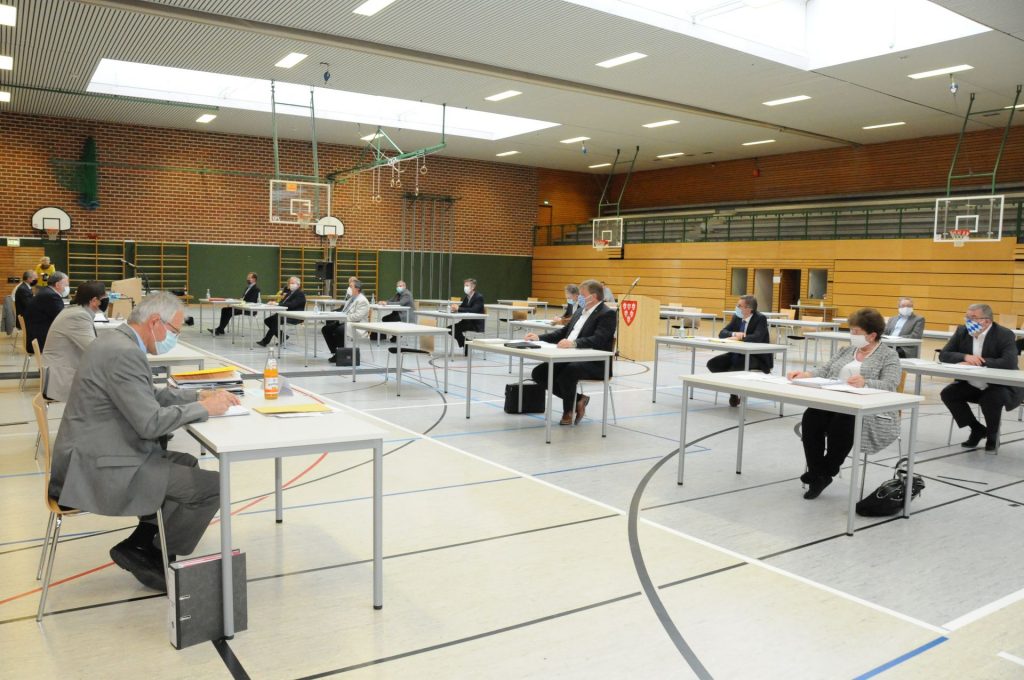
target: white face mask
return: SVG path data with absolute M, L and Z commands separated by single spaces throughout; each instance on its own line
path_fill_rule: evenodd
M 295 291 L 299 289 L 299 285 L 296 283 L 290 283 L 288 287 L 290 291 Z
M 351 286 L 347 288 L 347 294 L 350 296 L 354 296 L 355 294 L 354 290 Z
M 857 349 L 860 349 L 866 346 L 868 342 L 866 335 L 860 334 L 850 334 L 850 342 L 853 347 Z
M 900 307 L 899 312 L 900 316 L 907 317 L 911 316 L 913 313 L 913 307 Z
M 464 292 L 466 296 L 470 296 L 472 293 L 473 289 L 469 286 L 464 286 Z
M 67 286 L 65 286 L 61 291 L 60 289 L 59 293 L 62 298 L 67 298 L 69 295 L 69 290 Z

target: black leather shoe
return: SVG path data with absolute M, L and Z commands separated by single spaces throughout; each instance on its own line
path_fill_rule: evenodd
M 814 480 L 815 476 L 811 471 L 807 471 L 800 475 L 800 481 L 805 484 L 810 484 Z
M 119 567 L 130 572 L 140 583 L 149 588 L 162 592 L 166 592 L 166 581 L 161 558 L 151 550 L 121 542 L 110 549 L 110 557 Z
M 996 450 L 998 441 L 994 438 L 990 438 L 986 440 L 984 450 L 987 452 L 991 452 Z
M 737 395 L 730 395 L 729 400 L 729 407 L 738 407 L 740 404 L 740 397 Z
M 818 497 L 826 487 L 831 484 L 833 478 L 826 476 L 817 476 L 809 483 L 809 487 L 803 496 L 804 499 L 813 499 Z
M 261 340 L 256 342 L 256 344 L 262 347 L 266 347 L 269 345 L 269 341 L 268 341 Z
M 965 448 L 976 448 L 984 437 L 986 436 L 986 429 L 982 428 L 972 428 L 970 437 L 961 443 L 961 446 Z

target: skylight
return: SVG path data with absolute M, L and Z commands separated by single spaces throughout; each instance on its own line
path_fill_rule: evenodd
M 714 43 L 804 70 L 812 70 L 947 41 L 992 30 L 927 0 L 734 0 L 563 0 L 570 3 Z
M 222 108 L 266 112 L 271 110 L 271 82 L 266 80 L 106 59 L 102 58 L 87 88 L 89 92 L 159 99 L 177 102 L 212 105 Z M 440 133 L 442 128 L 442 105 L 315 87 L 314 93 L 317 118 Z M 448 106 L 445 116 L 445 134 L 493 141 L 557 126 L 557 123 Z M 278 114 L 308 118 L 308 109 L 281 102 L 304 103 L 309 101 L 309 88 L 305 85 L 275 81 Z

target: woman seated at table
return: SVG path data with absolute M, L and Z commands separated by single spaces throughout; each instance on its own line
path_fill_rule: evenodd
M 838 351 L 824 366 L 812 371 L 791 371 L 786 375 L 788 379 L 816 377 L 836 379 L 855 387 L 866 387 L 896 392 L 902 372 L 897 351 L 880 343 L 885 324 L 884 319 L 876 309 L 862 308 L 849 316 L 850 346 Z M 808 407 L 802 417 L 802 438 L 807 470 L 799 479 L 808 486 L 804 499 L 815 499 L 830 484 L 853 447 L 855 416 Z M 884 449 L 898 437 L 899 431 L 898 413 L 894 411 L 865 417 L 862 424 L 861 448 L 869 454 Z

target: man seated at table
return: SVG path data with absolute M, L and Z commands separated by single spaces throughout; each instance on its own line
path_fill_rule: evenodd
M 168 560 L 193 551 L 219 507 L 219 473 L 198 468 L 196 458 L 188 454 L 164 450 L 158 440 L 185 425 L 225 413 L 239 398 L 221 390 L 202 391 L 155 388 L 146 354 L 161 355 L 174 348 L 184 319 L 184 305 L 170 293 L 158 292 L 147 296 L 135 307 L 125 325 L 106 332 L 103 341 L 88 345 L 74 379 L 54 445 L 49 495 L 62 505 L 105 516 L 140 516 L 140 522 L 130 536 L 109 550 L 112 560 L 148 587 L 163 591 L 165 584 L 155 513 L 163 507 Z
M 768 343 L 770 339 L 767 317 L 757 311 L 757 298 L 752 295 L 743 295 L 738 298 L 733 318 L 719 333 L 719 338 L 736 340 L 741 342 Z M 730 352 L 712 357 L 707 363 L 708 370 L 713 373 L 743 370 L 745 362 L 743 354 Z M 770 373 L 773 367 L 773 353 L 751 354 L 748 362 L 751 369 Z M 741 399 L 736 395 L 730 395 L 729 404 L 733 408 L 739 405 Z
M 890 318 L 887 323 L 883 335 L 888 336 L 893 336 L 905 338 L 922 339 L 925 326 L 925 318 L 914 313 L 914 304 L 912 299 L 908 297 L 900 297 L 898 304 L 898 314 Z M 896 347 L 897 353 L 904 358 L 917 358 L 919 354 L 919 346 L 907 346 L 905 347 Z
M 50 276 L 48 285 L 38 286 L 35 294 L 28 303 L 26 310 L 26 351 L 33 353 L 31 342 L 33 339 L 37 340 L 41 350 L 45 348 L 45 344 L 50 327 L 59 314 L 64 310 L 64 298 L 68 296 L 68 278 L 63 272 L 55 271 Z
M 970 435 L 961 445 L 966 448 L 975 448 L 985 438 L 985 451 L 994 451 L 998 440 L 1002 408 L 1010 412 L 1024 401 L 1024 390 L 1003 385 L 990 384 L 981 379 L 955 380 L 940 392 L 942 400 L 951 413 L 958 427 L 970 427 Z M 958 327 L 939 355 L 939 362 L 1010 370 L 1018 370 L 1018 355 L 1013 331 L 994 323 L 991 306 L 977 302 L 968 307 L 964 325 Z M 977 419 L 968 403 L 979 403 L 985 421 L 984 426 Z
M 617 312 L 603 303 L 604 288 L 600 281 L 588 280 L 579 285 L 582 305 L 570 322 L 558 329 L 539 336 L 532 332 L 526 334 L 525 339 L 556 343 L 558 347 L 614 351 L 614 341 L 617 319 Z M 604 360 L 560 363 L 554 363 L 553 394 L 563 400 L 563 413 L 559 425 L 573 425 L 575 411 L 575 424 L 581 423 L 590 397 L 576 394 L 579 379 L 604 379 Z M 548 363 L 541 363 L 532 370 L 532 379 L 546 388 L 548 379 Z
M 362 282 L 353 276 L 349 281 L 349 285 L 346 293 L 349 297 L 342 311 L 347 315 L 346 322 L 332 321 L 325 324 L 321 331 L 330 353 L 328 361 L 332 360 L 338 349 L 346 346 L 346 336 L 352 337 L 347 322 L 360 323 L 368 320 L 370 308 L 369 303 L 362 291 Z M 365 337 L 365 331 L 359 331 L 360 337 Z
M 574 284 L 570 284 L 565 287 L 566 303 L 567 303 L 562 315 L 553 319 L 551 324 L 561 326 L 569 322 L 579 307 L 579 288 Z
M 396 293 L 385 302 L 389 305 L 399 305 L 407 308 L 409 311 L 397 310 L 393 311 L 380 318 L 380 322 L 396 322 L 401 321 L 414 322 L 415 316 L 413 311 L 415 303 L 414 298 L 405 281 L 400 280 L 396 282 Z M 375 341 L 379 335 L 375 333 L 371 333 L 370 338 Z M 389 336 L 389 342 L 396 342 L 397 338 L 394 336 Z
M 288 284 L 279 294 L 279 300 L 277 304 L 285 307 L 287 311 L 304 311 L 306 304 L 306 297 L 301 288 L 301 280 L 294 276 L 289 278 Z M 263 321 L 268 328 L 266 335 L 256 343 L 263 347 L 267 347 L 272 339 L 278 334 L 280 317 L 276 314 L 272 314 Z M 298 319 L 288 318 L 287 323 L 293 325 L 302 322 Z
M 244 311 L 240 309 L 228 306 L 224 306 L 221 310 L 219 325 L 214 329 L 206 329 L 215 335 L 224 335 L 227 327 L 232 317 L 243 314 L 254 315 L 254 311 Z M 253 304 L 257 303 L 260 299 L 261 291 L 257 284 L 258 280 L 258 275 L 254 272 L 248 272 L 246 279 L 246 287 L 242 297 L 242 302 Z
M 67 401 L 71 386 L 83 354 L 97 337 L 95 318 L 106 296 L 104 283 L 97 281 L 88 281 L 79 286 L 71 304 L 60 313 L 49 329 L 46 346 L 43 352 L 45 375 L 43 379 L 43 393 L 46 398 L 59 401 Z
M 452 303 L 451 312 L 485 314 L 484 296 L 476 290 L 477 279 L 467 278 L 464 282 L 464 295 L 459 303 Z M 452 333 L 459 347 L 464 349 L 465 339 L 465 332 L 483 332 L 485 328 L 484 319 L 463 319 L 454 325 Z
M 17 316 L 25 317 L 28 304 L 31 300 L 33 296 L 33 290 L 37 276 L 34 271 L 28 270 L 23 273 L 21 281 L 14 291 L 14 296 L 15 312 Z

